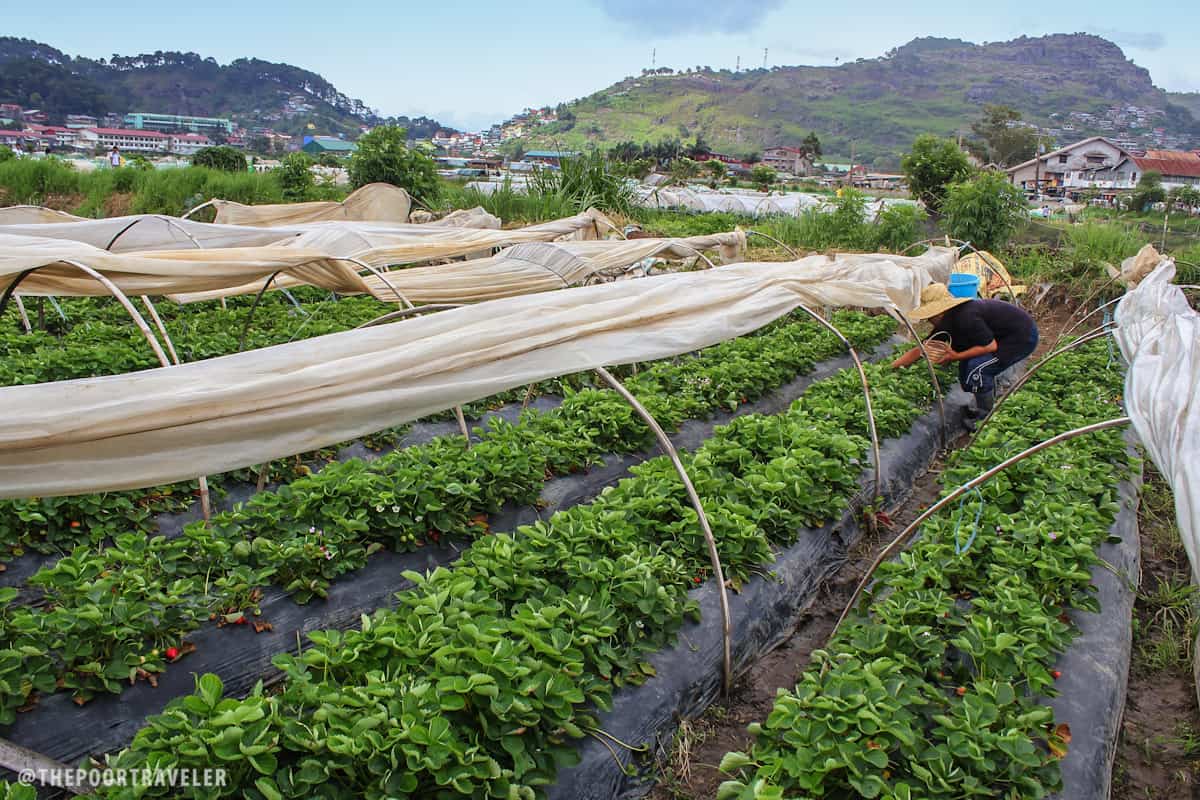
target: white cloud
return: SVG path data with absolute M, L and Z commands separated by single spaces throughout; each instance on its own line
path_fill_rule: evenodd
M 1161 32 L 1143 32 L 1104 28 L 1094 28 L 1091 32 L 1109 39 L 1122 46 L 1134 49 L 1154 51 L 1162 49 L 1166 44 L 1166 37 Z
M 736 33 L 754 30 L 769 12 L 781 7 L 786 0 L 744 0 L 735 3 L 718 0 L 699 2 L 692 0 L 592 0 L 607 16 L 636 32 L 648 37 L 681 35 L 697 33 Z

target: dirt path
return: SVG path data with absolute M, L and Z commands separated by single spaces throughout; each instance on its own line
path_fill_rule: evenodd
M 1142 581 L 1135 613 L 1133 662 L 1113 782 L 1113 797 L 1134 800 L 1181 800 L 1200 797 L 1200 718 L 1192 672 L 1192 646 L 1196 622 L 1191 606 L 1197 596 L 1190 584 L 1190 571 L 1174 520 L 1173 500 L 1164 481 L 1148 467 L 1139 520 L 1142 549 Z

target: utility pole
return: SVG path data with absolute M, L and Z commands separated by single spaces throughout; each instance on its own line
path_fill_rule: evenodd
M 855 164 L 854 165 L 855 151 L 855 142 L 852 138 L 850 145 L 850 163 L 849 170 L 847 174 L 847 184 L 853 187 L 854 179 L 853 177 Z
M 767 66 L 768 48 L 764 48 L 763 57 L 763 69 L 765 70 Z
M 737 58 L 736 63 L 735 72 L 740 72 L 740 54 Z
M 1042 148 L 1041 141 L 1041 133 L 1039 129 L 1035 136 L 1035 174 L 1034 199 L 1036 200 L 1040 194 L 1040 174 L 1041 152 Z
M 652 48 L 652 69 L 656 67 L 656 48 Z

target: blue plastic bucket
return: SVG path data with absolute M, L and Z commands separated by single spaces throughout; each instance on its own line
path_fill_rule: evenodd
M 978 275 L 967 273 L 952 273 L 949 280 L 948 289 L 951 295 L 962 298 L 976 298 L 978 295 L 979 279 Z

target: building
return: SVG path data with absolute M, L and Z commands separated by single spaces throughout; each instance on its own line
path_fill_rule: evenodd
M 65 125 L 68 128 L 77 128 L 96 127 L 100 124 L 98 118 L 94 116 L 78 114 L 70 114 L 66 116 Z
M 1007 172 L 1011 183 L 1032 193 L 1056 195 L 1064 194 L 1068 174 L 1074 172 L 1115 168 L 1123 159 L 1131 157 L 1131 153 L 1115 142 L 1105 137 L 1095 136 L 1080 141 L 1009 168 Z
M 1133 159 L 1143 174 L 1152 171 L 1161 173 L 1163 189 L 1169 190 L 1183 186 L 1200 187 L 1200 150 L 1188 151 L 1160 150 L 1147 150 L 1144 156 Z
M 766 148 L 762 154 L 762 162 L 778 171 L 785 172 L 798 176 L 806 176 L 811 174 L 814 161 L 808 152 L 799 148 L 784 146 Z
M 1085 166 L 1077 170 L 1068 171 L 1063 178 L 1063 194 L 1073 199 L 1079 199 L 1086 194 L 1094 195 L 1100 199 L 1111 203 L 1118 195 L 1135 187 L 1142 172 L 1135 158 L 1130 156 L 1122 158 L 1117 164 L 1092 167 Z
M 212 141 L 207 137 L 200 134 L 189 133 L 185 134 L 170 134 L 169 148 L 172 153 L 179 155 L 192 155 L 204 148 L 212 145 Z
M 331 136 L 307 136 L 301 149 L 310 155 L 319 156 L 328 153 L 337 156 L 348 156 L 357 150 L 357 146 L 353 143 Z
M 577 156 L 579 153 L 575 151 L 547 151 L 535 150 L 524 153 L 524 160 L 530 162 L 557 167 L 561 166 L 562 160 Z
M 154 131 L 106 128 L 88 128 L 79 130 L 75 146 L 79 149 L 92 150 L 99 149 L 108 150 L 115 146 L 122 151 L 135 152 L 166 152 L 169 148 L 171 136 Z
M 150 130 L 166 132 L 181 131 L 210 134 L 219 133 L 227 136 L 233 133 L 234 125 L 232 121 L 227 119 L 139 112 L 125 114 L 124 124 L 129 128 L 140 130 Z

